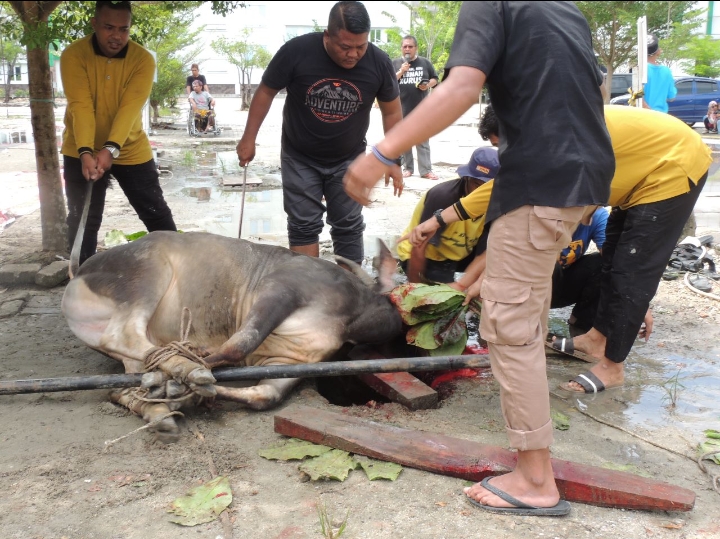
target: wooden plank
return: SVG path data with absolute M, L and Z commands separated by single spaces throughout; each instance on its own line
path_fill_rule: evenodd
M 290 406 L 275 415 L 275 431 L 281 434 L 418 469 L 473 481 L 478 481 L 485 477 L 509 472 L 516 465 L 516 454 L 503 448 L 433 433 L 406 429 L 304 406 Z M 689 511 L 694 507 L 695 493 L 685 488 L 627 473 L 552 458 L 553 470 L 562 498 L 571 501 L 606 507 L 655 511 Z
M 437 392 L 412 375 L 406 372 L 396 373 L 370 373 L 357 375 L 360 380 L 379 393 L 392 401 L 403 405 L 412 410 L 436 408 L 438 403 L 438 396 Z
M 397 372 L 395 373 L 366 373 L 357 375 L 357 378 L 380 394 L 394 402 L 401 404 L 412 410 L 436 408 L 438 403 L 438 393 L 411 374 L 406 372 Z M 372 346 L 364 345 L 353 348 L 347 356 L 353 360 L 367 360 L 386 359 L 385 355 Z

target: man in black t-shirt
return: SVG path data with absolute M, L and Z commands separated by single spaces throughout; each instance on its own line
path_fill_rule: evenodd
M 397 83 L 389 56 L 368 41 L 371 19 L 362 3 L 344 1 L 336 3 L 329 14 L 328 28 L 322 33 L 311 33 L 293 38 L 282 46 L 272 59 L 252 100 L 243 136 L 236 147 L 241 167 L 246 165 L 255 157 L 255 139 L 276 94 L 284 87 L 287 91 L 283 113 L 281 159 L 284 205 L 288 218 L 288 237 L 291 250 L 311 256 L 319 256 L 319 235 L 323 227 L 323 214 L 326 210 L 335 254 L 359 263 L 364 259 L 363 234 L 365 228 L 361 205 L 351 199 L 344 191 L 342 179 L 350 162 L 366 151 L 366 138 L 373 102 L 377 98 L 386 132 L 402 119 Z M 396 194 L 400 194 L 404 185 L 398 160 L 391 173 Z
M 186 94 L 189 95 L 193 91 L 192 87 L 192 83 L 196 80 L 201 81 L 202 85 L 202 91 L 209 92 L 209 90 L 206 81 L 205 76 L 199 74 L 199 68 L 198 64 L 194 63 L 191 66 L 191 75 L 187 77 L 186 82 Z
M 404 58 L 394 59 L 393 64 L 398 78 L 403 117 L 405 117 L 429 94 L 429 90 L 438 84 L 438 76 L 431 62 L 426 58 L 418 56 L 418 47 L 416 38 L 411 35 L 407 35 L 403 38 L 401 46 Z M 416 145 L 419 172 L 421 177 L 433 180 L 439 179 L 432 170 L 429 141 L 424 141 Z M 402 155 L 404 168 L 403 177 L 413 176 L 414 171 L 414 163 L 412 149 Z
M 443 83 L 376 146 L 376 153 L 358 158 L 349 168 L 345 180 L 346 191 L 356 200 L 367 205 L 372 187 L 387 169 L 386 162 L 447 127 L 477 102 L 486 84 L 500 128 L 500 168 L 485 217 L 492 224 L 488 240 L 486 269 L 480 295 L 483 299 L 480 333 L 488 343 L 493 373 L 500 386 L 501 407 L 511 447 L 517 448 L 517 463 L 513 472 L 484 480 L 464 490 L 470 502 L 484 510 L 512 515 L 560 516 L 570 513 L 570 505 L 560 497 L 553 473 L 549 450 L 553 437 L 544 347 L 554 264 L 560 250 L 568 245 L 575 227 L 608 201 L 615 163 L 610 139 L 605 125 L 601 86 L 603 79 L 594 56 L 589 25 L 573 2 L 463 2 Z M 464 219 L 452 206 L 434 215 L 441 226 Z M 412 243 L 420 245 L 430 238 L 422 236 Z

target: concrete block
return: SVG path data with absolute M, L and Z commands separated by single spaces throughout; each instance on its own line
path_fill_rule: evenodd
M 28 290 L 11 290 L 0 293 L 0 304 L 7 302 L 18 300 L 25 301 L 29 298 L 31 294 Z
M 5 302 L 0 305 L 0 318 L 5 318 L 17 314 L 23 306 L 24 302 L 23 300 L 14 300 Z
M 43 266 L 39 263 L 29 263 L 27 264 L 7 264 L 1 267 L 0 268 L 0 284 L 10 284 L 14 285 L 21 284 L 35 284 L 35 275 Z
M 69 276 L 69 262 L 57 260 L 41 269 L 35 276 L 35 283 L 40 286 L 51 288 L 56 286 L 68 280 Z

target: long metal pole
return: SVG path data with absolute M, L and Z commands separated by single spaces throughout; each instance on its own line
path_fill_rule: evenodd
M 353 375 L 363 373 L 414 372 L 440 370 L 455 370 L 463 368 L 486 368 L 491 366 L 486 354 L 477 355 L 398 358 L 375 360 L 356 360 L 309 364 L 222 368 L 214 370 L 213 374 L 218 382 L 231 381 L 285 378 L 298 378 Z M 99 389 L 135 387 L 140 386 L 142 374 L 128 374 L 96 375 L 60 378 L 0 381 L 0 395 Z

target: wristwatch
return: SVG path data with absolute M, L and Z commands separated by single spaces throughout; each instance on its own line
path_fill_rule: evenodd
M 113 146 L 108 145 L 104 146 L 104 149 L 108 149 L 108 150 L 114 159 L 118 158 L 120 154 L 120 150 Z
M 442 227 L 446 226 L 446 223 L 441 215 L 443 210 L 441 209 L 437 209 L 433 214 L 433 215 L 437 220 L 440 226 Z

